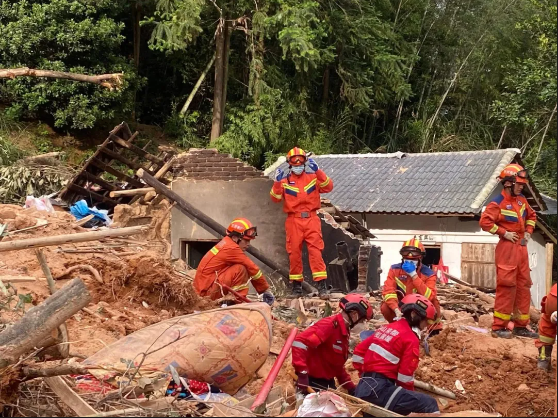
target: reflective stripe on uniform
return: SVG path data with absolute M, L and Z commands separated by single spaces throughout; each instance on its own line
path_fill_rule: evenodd
M 215 255 L 217 255 L 219 251 L 220 250 L 215 247 L 214 247 L 209 251 Z
M 398 364 L 400 360 L 400 359 L 382 347 L 376 344 L 371 344 L 369 348 L 370 351 L 374 352 L 384 358 L 388 361 L 393 364 Z
M 282 199 L 282 195 L 275 194 L 273 190 L 271 190 L 270 193 L 271 196 L 275 198 L 280 200 Z
M 299 188 L 292 186 L 289 185 L 285 183 L 282 183 L 282 187 L 289 190 L 296 192 L 298 192 L 300 191 Z
M 430 298 L 432 294 L 432 292 L 430 288 L 427 288 L 427 289 L 424 294 L 424 295 L 426 298 Z
M 541 342 L 550 344 L 554 344 L 555 340 L 555 338 L 547 337 L 539 333 L 539 338 Z
M 397 378 L 398 381 L 405 383 L 409 383 L 414 381 L 414 376 L 405 375 L 400 373 L 398 373 Z
M 304 191 L 307 192 L 311 187 L 316 185 L 317 179 L 314 179 L 304 187 Z
M 313 278 L 320 277 L 326 277 L 327 275 L 326 271 L 319 271 L 321 272 L 316 272 L 312 273 Z
M 232 287 L 231 289 L 235 291 L 237 291 L 247 289 L 249 288 L 249 285 L 246 283 L 244 284 Z
M 255 275 L 251 277 L 252 280 L 256 280 L 260 278 L 263 274 L 261 270 L 259 270 Z
M 530 318 L 530 314 L 517 314 L 519 315 L 514 315 L 514 318 L 520 320 L 529 320 Z
M 397 299 L 397 295 L 394 293 L 389 293 L 384 296 L 384 300 L 386 301 L 393 298 Z
M 332 344 L 333 348 L 337 349 L 338 350 L 342 350 L 342 347 L 338 345 L 333 344 L 333 346 Z
M 531 226 L 535 227 L 536 226 L 536 222 L 532 220 L 527 220 L 526 223 L 527 226 Z
M 323 188 L 324 187 L 325 187 L 329 184 L 330 180 L 330 179 L 328 176 L 325 181 L 319 184 L 319 186 Z
M 362 363 L 363 365 L 364 359 L 364 358 L 360 356 L 357 355 L 353 355 L 352 360 L 353 363 Z
M 406 291 L 406 285 L 397 277 L 395 277 L 395 280 L 398 286 L 404 291 Z
M 298 341 L 294 341 L 292 344 L 292 347 L 299 348 L 305 350 L 309 349 L 308 348 L 304 343 Z
M 499 227 L 495 224 L 494 224 L 492 228 L 489 231 L 490 233 L 495 234 L 498 230 Z
M 291 274 L 290 276 L 289 274 L 289 279 L 292 280 L 299 281 L 303 280 L 303 275 L 301 274 Z
M 507 216 L 513 217 L 517 218 L 518 216 L 516 212 L 511 210 L 509 210 L 501 209 L 500 211 L 502 215 Z
M 499 311 L 494 311 L 494 317 L 509 321 L 511 319 L 511 315 L 510 314 L 506 314 L 498 312 Z

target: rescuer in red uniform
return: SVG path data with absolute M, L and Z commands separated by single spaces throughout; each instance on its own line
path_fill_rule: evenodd
M 276 170 L 274 184 L 270 193 L 271 199 L 275 202 L 283 201 L 283 211 L 288 215 L 285 223 L 286 235 L 286 250 L 289 255 L 290 267 L 289 277 L 293 285 L 293 293 L 297 296 L 302 295 L 303 268 L 302 253 L 302 246 L 306 241 L 312 275 L 321 296 L 327 295 L 326 281 L 327 277 L 326 268 L 322 255 L 324 247 L 321 229 L 321 222 L 316 212 L 321 207 L 320 193 L 329 193 L 333 188 L 333 181 L 318 166 L 312 158 L 308 159 L 305 152 L 301 148 L 295 147 L 287 153 L 287 160 L 290 170 L 286 177 L 281 169 Z M 312 173 L 305 172 L 306 164 Z
M 336 388 L 334 378 L 337 378 L 339 385 L 344 387 L 350 394 L 354 393 L 355 386 L 345 368 L 345 363 L 349 354 L 349 345 L 350 329 L 360 322 L 371 319 L 373 315 L 373 310 L 369 301 L 359 294 L 348 294 L 340 300 L 341 313 L 321 319 L 296 337 L 292 347 L 292 362 L 298 377 L 297 387 L 301 393 L 306 394 L 308 387 L 319 389 Z
M 422 259 L 426 252 L 422 243 L 417 238 L 413 238 L 403 243 L 400 253 L 402 257 L 402 262 L 391 266 L 385 283 L 383 289 L 383 302 L 381 306 L 381 310 L 382 314 L 387 321 L 391 323 L 397 318 L 401 318 L 402 313 L 399 307 L 400 301 L 407 295 L 415 293 L 423 295 L 432 302 L 436 309 L 437 313 L 437 319 L 435 323 L 429 325 L 429 332 L 436 335 L 442 328 L 442 324 L 440 321 L 440 307 L 437 297 L 436 281 L 437 277 L 433 270 L 422 264 Z
M 419 294 L 411 294 L 403 297 L 401 309 L 403 315 L 399 320 L 381 327 L 371 336 L 362 342 L 355 348 L 353 356 L 353 365 L 359 372 L 361 378 L 355 392 L 355 396 L 399 414 L 406 415 L 413 413 L 435 413 L 439 411 L 436 400 L 430 396 L 414 391 L 414 374 L 419 364 L 419 345 L 421 333 L 428 325 L 428 321 L 434 321 L 438 315 L 431 301 Z
M 536 346 L 539 350 L 539 354 L 537 366 L 538 368 L 550 371 L 551 367 L 551 355 L 557 332 L 557 296 L 558 292 L 557 288 L 557 284 L 553 284 L 550 293 L 544 297 L 541 303 L 541 316 L 539 322 L 539 336 L 535 343 Z
M 221 298 L 229 292 L 220 286 L 226 285 L 243 296 L 247 296 L 249 289 L 249 282 L 251 282 L 257 292 L 263 295 L 263 300 L 272 306 L 275 296 L 268 290 L 269 286 L 261 270 L 244 252 L 249 246 L 251 241 L 257 237 L 257 228 L 244 218 L 235 218 L 227 229 L 227 235 L 204 256 L 199 265 L 193 282 L 196 292 L 201 296 L 207 296 L 214 300 Z
M 529 258 L 527 244 L 536 225 L 536 213 L 529 205 L 525 196 L 521 193 L 528 180 L 526 171 L 519 164 L 509 164 L 501 173 L 499 177 L 503 184 L 504 189 L 501 194 L 488 204 L 480 219 L 480 225 L 483 230 L 499 236 L 500 240 L 495 251 L 495 262 L 497 271 L 496 296 L 494 308 L 493 336 L 503 338 L 512 338 L 512 333 L 506 328 L 511 319 L 514 324 L 513 334 L 526 337 L 537 338 L 537 334 L 530 331 L 526 328 L 530 319 L 529 309 L 531 297 L 530 288 L 532 284 L 530 276 Z

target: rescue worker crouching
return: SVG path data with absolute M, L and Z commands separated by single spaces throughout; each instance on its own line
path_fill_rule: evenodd
M 395 320 L 402 317 L 402 313 L 399 307 L 400 302 L 406 295 L 417 293 L 426 297 L 435 307 L 437 314 L 437 318 L 434 324 L 430 325 L 429 330 L 432 335 L 439 333 L 443 326 L 440 320 L 440 307 L 437 297 L 436 281 L 437 277 L 433 270 L 422 264 L 422 259 L 426 252 L 422 243 L 417 238 L 413 238 L 404 242 L 400 252 L 402 258 L 402 262 L 391 266 L 382 292 L 384 301 L 381 306 L 381 310 L 382 314 L 387 321 L 391 323 Z
M 495 251 L 495 261 L 497 273 L 495 302 L 494 306 L 493 337 L 512 338 L 512 332 L 507 329 L 509 322 L 513 321 L 514 325 L 513 334 L 525 337 L 537 338 L 537 334 L 527 329 L 530 318 L 529 310 L 531 297 L 530 288 L 532 284 L 530 276 L 529 257 L 527 246 L 536 225 L 536 213 L 529 205 L 525 196 L 521 193 L 528 180 L 527 172 L 519 164 L 511 164 L 506 166 L 499 176 L 504 188 L 501 194 L 488 204 L 481 216 L 480 225 L 483 230 L 501 237 Z
M 433 397 L 414 391 L 414 374 L 419 364 L 419 345 L 421 333 L 428 325 L 428 321 L 434 321 L 437 317 L 436 309 L 430 300 L 420 294 L 409 294 L 402 299 L 402 316 L 399 320 L 381 327 L 371 336 L 362 342 L 355 348 L 353 356 L 353 365 L 361 377 L 355 392 L 355 396 L 399 414 L 406 415 L 413 413 L 433 413 L 440 412 L 437 403 Z
M 333 188 L 333 182 L 312 158 L 307 158 L 305 151 L 300 148 L 296 147 L 288 152 L 287 159 L 290 170 L 287 175 L 280 169 L 276 170 L 274 184 L 270 192 L 271 198 L 274 202 L 283 202 L 283 211 L 288 215 L 285 223 L 286 235 L 286 249 L 289 256 L 290 267 L 289 278 L 292 283 L 294 296 L 302 296 L 303 267 L 302 254 L 303 243 L 306 242 L 312 276 L 321 297 L 327 296 L 326 278 L 327 280 L 326 266 L 322 256 L 324 245 L 321 228 L 321 221 L 316 212 L 321 206 L 320 193 L 330 193 Z M 305 172 L 306 164 L 312 173 Z
M 369 320 L 373 317 L 373 309 L 368 300 L 359 294 L 348 294 L 340 300 L 339 305 L 341 312 L 335 315 L 321 319 L 296 337 L 292 346 L 292 362 L 298 377 L 297 387 L 300 392 L 307 395 L 308 387 L 318 390 L 320 389 L 335 388 L 335 377 L 339 383 L 350 395 L 354 393 L 355 386 L 345 368 L 345 364 L 349 354 L 349 344 L 350 330 L 359 323 Z
M 244 253 L 249 246 L 251 241 L 257 237 L 257 228 L 244 218 L 237 218 L 231 222 L 227 229 L 227 235 L 204 256 L 199 265 L 193 282 L 196 292 L 202 297 L 207 296 L 214 300 L 221 298 L 229 292 L 220 285 L 225 285 L 236 291 L 242 296 L 247 296 L 249 289 L 249 282 L 251 282 L 258 294 L 262 294 L 264 302 L 272 305 L 275 299 L 273 295 L 269 290 L 269 285 L 259 267 Z
M 557 332 L 557 297 L 558 295 L 557 284 L 553 284 L 550 293 L 544 297 L 541 303 L 541 317 L 539 321 L 539 335 L 535 342 L 535 344 L 539 351 L 539 355 L 537 365 L 538 368 L 548 371 L 551 371 L 551 356 Z

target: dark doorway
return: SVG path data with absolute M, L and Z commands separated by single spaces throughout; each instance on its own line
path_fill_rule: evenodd
M 181 241 L 181 257 L 186 263 L 190 268 L 197 269 L 203 257 L 218 241 Z
M 441 248 L 439 247 L 426 247 L 426 254 L 423 259 L 423 264 L 429 267 L 430 268 L 439 264 L 441 253 Z

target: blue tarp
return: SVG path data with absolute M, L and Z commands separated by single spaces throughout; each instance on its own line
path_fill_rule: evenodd
M 91 208 L 87 205 L 86 201 L 82 199 L 70 207 L 70 211 L 73 216 L 78 220 L 79 220 L 93 213 L 95 221 L 95 219 L 102 221 L 107 225 L 110 225 L 111 221 L 108 215 L 108 211 L 104 210 L 100 210 L 95 207 Z

